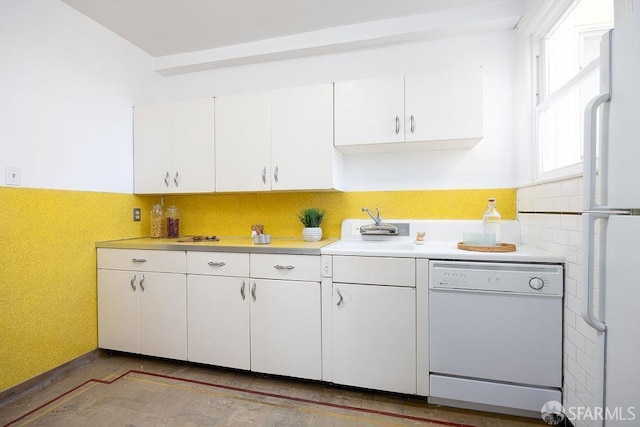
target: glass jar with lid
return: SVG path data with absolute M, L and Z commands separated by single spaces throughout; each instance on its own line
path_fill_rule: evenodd
M 166 237 L 166 230 L 164 212 L 163 206 L 160 204 L 156 204 L 152 206 L 150 217 L 150 237 L 157 238 Z
M 176 206 L 171 206 L 167 208 L 166 215 L 166 229 L 168 238 L 175 238 L 179 237 L 179 210 Z

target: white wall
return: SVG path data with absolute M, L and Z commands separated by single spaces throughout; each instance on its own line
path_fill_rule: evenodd
M 0 185 L 4 185 L 5 166 L 21 167 L 23 187 L 67 189 L 132 193 L 132 105 L 158 101 L 162 95 L 163 78 L 152 71 L 152 58 L 136 47 L 58 0 L 0 0 L 0 114 Z
M 418 72 L 441 67 L 472 67 L 483 66 L 485 138 L 472 149 L 449 151 L 429 151 L 409 153 L 354 155 L 345 156 L 345 189 L 353 191 L 407 189 L 457 189 L 462 188 L 515 187 L 517 183 L 517 167 L 513 125 L 514 36 L 511 30 L 501 31 L 448 39 L 405 43 L 379 48 L 233 67 L 167 77 L 166 90 L 168 99 L 179 99 L 257 91 L 283 87 Z

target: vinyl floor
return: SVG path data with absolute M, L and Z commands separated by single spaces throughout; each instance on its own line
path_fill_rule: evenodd
M 328 385 L 324 383 L 261 375 L 253 373 L 118 353 L 100 352 L 99 356 L 77 366 L 73 370 L 6 402 L 0 402 L 0 426 L 34 425 L 39 426 L 320 426 L 438 426 L 461 427 L 475 426 L 518 427 L 547 425 L 541 420 L 442 407 L 429 404 L 423 399 Z

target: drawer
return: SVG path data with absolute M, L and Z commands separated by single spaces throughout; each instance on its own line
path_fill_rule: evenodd
M 187 254 L 187 273 L 192 274 L 223 276 L 249 277 L 249 253 L 206 252 L 199 252 L 189 251 Z
M 186 253 L 182 251 L 147 250 L 127 249 L 115 249 L 99 248 L 97 251 L 97 265 L 99 269 L 125 270 L 136 271 L 186 273 Z
M 264 278 L 313 281 L 317 282 L 321 281 L 321 257 L 318 255 L 298 255 L 276 254 L 251 254 L 250 270 L 252 278 Z
M 402 286 L 415 287 L 416 279 L 416 272 L 415 259 L 411 258 L 375 257 L 348 256 L 333 256 L 333 283 L 345 283 Z

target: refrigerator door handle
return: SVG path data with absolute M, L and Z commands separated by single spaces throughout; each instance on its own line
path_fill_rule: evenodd
M 606 329 L 606 324 L 602 321 L 598 319 L 593 311 L 594 271 L 593 272 L 594 260 L 595 220 L 602 218 L 607 218 L 612 214 L 608 212 L 591 212 L 582 214 L 583 224 L 583 238 L 582 259 L 583 279 L 582 316 L 585 322 L 597 331 L 604 332 Z M 603 274 L 602 270 L 604 257 L 604 248 L 602 247 L 599 252 L 599 271 Z M 601 279 L 600 286 L 603 283 Z
M 596 188 L 596 157 L 597 119 L 598 110 L 601 105 L 611 99 L 610 93 L 604 93 L 591 100 L 587 105 L 585 109 L 584 126 L 584 135 L 583 166 L 584 171 L 583 176 L 584 195 L 583 202 L 584 210 L 588 211 L 601 207 L 596 204 L 595 196 Z M 605 144 L 606 135 L 603 135 L 603 139 L 602 144 Z

